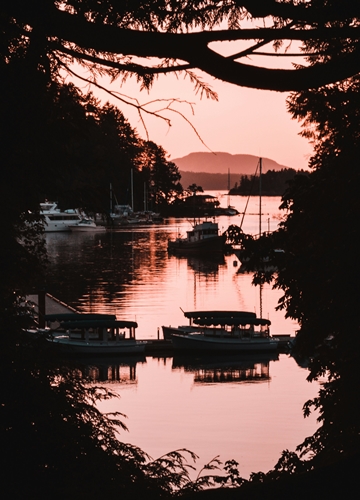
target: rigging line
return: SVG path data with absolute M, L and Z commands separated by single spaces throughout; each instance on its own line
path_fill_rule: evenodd
M 242 229 L 242 227 L 245 215 L 249 201 L 253 188 L 257 172 L 259 167 L 260 161 L 261 160 L 259 160 L 257 165 L 255 173 L 252 179 L 252 183 L 250 188 L 250 192 L 248 196 L 248 197 L 243 214 L 243 216 L 240 225 L 240 229 Z

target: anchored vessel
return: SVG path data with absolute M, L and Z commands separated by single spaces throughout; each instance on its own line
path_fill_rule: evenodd
M 47 338 L 60 352 L 71 354 L 91 354 L 95 355 L 110 354 L 133 354 L 140 353 L 145 351 L 146 341 L 138 341 L 135 337 L 135 330 L 138 326 L 136 322 L 130 321 L 117 320 L 115 315 L 93 314 L 62 314 L 46 315 L 45 319 L 47 323 L 55 323 L 61 325 L 55 329 L 46 329 L 42 331 L 47 334 Z
M 185 350 L 195 350 L 220 352 L 221 351 L 237 351 L 241 352 L 264 351 L 269 351 L 276 350 L 278 346 L 278 339 L 270 336 L 269 327 L 271 323 L 269 320 L 256 317 L 255 313 L 244 311 L 197 311 L 193 312 L 185 312 L 184 315 L 190 320 L 190 324 L 185 327 L 181 326 L 177 328 L 163 327 L 164 338 L 171 338 L 174 349 Z
M 74 210 L 70 210 L 62 212 L 57 206 L 57 202 L 45 202 L 40 204 L 41 213 L 43 216 L 45 221 L 44 228 L 44 232 L 49 232 L 70 231 L 70 227 L 79 223 L 82 217 Z
M 217 223 L 209 221 L 204 221 L 193 225 L 192 229 L 188 231 L 186 237 L 184 238 L 179 237 L 174 240 L 168 239 L 168 251 L 176 253 L 206 253 L 223 252 L 225 247 L 226 237 L 225 235 L 220 235 L 218 225 Z

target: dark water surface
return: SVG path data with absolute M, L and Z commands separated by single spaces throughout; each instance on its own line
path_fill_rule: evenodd
M 248 476 L 251 471 L 267 470 L 274 465 L 283 449 L 292 449 L 317 428 L 315 416 L 303 419 L 301 409 L 305 401 L 317 393 L 319 385 L 306 383 L 307 371 L 286 354 L 276 356 L 194 357 L 177 357 L 92 360 L 90 373 L 96 381 L 106 381 L 122 398 L 101 404 L 102 411 L 119 411 L 127 415 L 128 433 L 122 432 L 120 439 L 139 446 L 155 458 L 175 449 L 187 448 L 198 454 L 202 464 L 219 454 L 222 461 L 233 458 L 239 462 L 241 475 Z M 167 254 L 167 239 L 192 227 L 187 220 L 169 219 L 164 224 L 120 229 L 105 233 L 50 233 L 45 236 L 50 260 L 46 286 L 47 291 L 83 312 L 103 312 L 116 314 L 119 319 L 137 320 L 137 338 L 156 338 L 163 325 L 185 324 L 182 310 L 205 309 L 236 309 L 260 312 L 259 289 L 251 285 L 252 275 L 239 273 L 240 264 L 234 255 L 204 259 L 193 257 L 178 258 Z M 296 324 L 284 318 L 284 312 L 274 310 L 281 293 L 266 285 L 262 294 L 262 315 L 272 321 L 271 333 L 295 333 Z M 263 230 L 274 230 L 281 216 L 278 208 L 280 199 L 264 197 L 262 202 Z M 247 215 L 244 221 L 244 231 L 258 233 L 259 219 L 257 215 Z M 240 224 L 242 215 L 234 217 L 217 218 L 221 231 L 231 224 Z M 246 201 L 244 197 L 232 197 L 231 204 L 243 212 Z M 258 214 L 258 198 L 252 198 L 248 208 L 249 214 Z M 222 194 L 221 205 L 227 206 L 227 197 Z

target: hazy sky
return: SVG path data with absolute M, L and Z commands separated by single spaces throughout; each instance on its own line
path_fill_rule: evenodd
M 140 87 L 135 78 L 131 78 L 121 88 L 116 80 L 111 86 L 106 80 L 102 81 L 103 86 L 136 99 L 142 104 L 155 101 L 148 109 L 159 110 L 165 107 L 170 103 L 162 100 L 173 98 L 193 103 L 193 111 L 189 104 L 176 102 L 172 107 L 184 115 L 186 119 L 174 112 L 164 110 L 163 115 L 171 120 L 171 127 L 161 119 L 143 114 L 150 139 L 163 147 L 172 158 L 182 157 L 192 152 L 206 151 L 250 154 L 270 158 L 281 164 L 298 169 L 307 167 L 307 161 L 313 149 L 306 139 L 299 136 L 301 129 L 300 124 L 291 118 L 286 109 L 286 98 L 288 94 L 283 93 L 248 89 L 217 80 L 203 73 L 201 77 L 218 94 L 219 100 L 215 101 L 195 94 L 194 85 L 188 77 L 171 75 L 159 77 L 150 92 L 138 91 Z M 109 101 L 117 105 L 142 138 L 146 138 L 146 133 L 136 110 L 103 92 L 93 88 L 94 94 L 101 98 L 102 103 Z M 277 58 L 263 58 L 259 56 L 254 62 L 248 59 L 244 62 L 269 66 L 267 59 L 276 60 L 276 67 L 291 68 L 290 58 Z M 220 51 L 224 53 L 235 48 L 222 45 Z M 198 138 L 192 127 L 193 125 L 205 144 Z M 86 90 L 84 82 L 77 82 L 82 89 Z

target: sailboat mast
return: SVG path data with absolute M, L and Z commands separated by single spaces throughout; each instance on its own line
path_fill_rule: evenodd
M 110 213 L 111 215 L 113 211 L 112 206 L 112 183 L 110 183 Z
M 259 161 L 259 238 L 261 237 L 262 227 L 261 228 L 262 216 L 262 158 L 260 158 Z M 260 318 L 262 318 L 262 284 L 260 284 Z
M 230 206 L 230 168 L 228 168 L 228 209 Z
M 133 169 L 131 169 L 131 206 L 133 212 L 134 210 L 134 202 L 133 185 Z
M 262 209 L 262 158 L 260 158 L 259 161 L 259 237 L 261 237 L 262 229 L 261 225 L 262 219 L 261 221 Z

